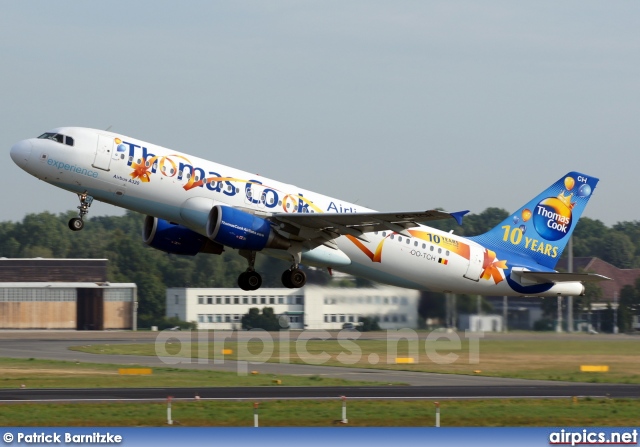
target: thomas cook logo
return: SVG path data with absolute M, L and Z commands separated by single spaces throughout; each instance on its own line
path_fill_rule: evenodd
M 571 227 L 572 219 L 572 209 L 575 203 L 571 203 L 572 194 L 565 196 L 562 191 L 557 197 L 546 198 L 537 204 L 533 213 L 533 223 L 536 230 L 540 236 L 549 241 L 555 241 L 561 239 L 567 235 Z

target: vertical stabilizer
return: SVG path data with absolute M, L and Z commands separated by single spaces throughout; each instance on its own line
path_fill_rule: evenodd
M 597 178 L 588 176 L 577 172 L 569 172 L 548 188 L 487 233 L 470 238 L 487 247 L 499 251 L 514 252 L 531 258 L 541 265 L 553 269 L 558 261 L 568 241 L 598 182 Z

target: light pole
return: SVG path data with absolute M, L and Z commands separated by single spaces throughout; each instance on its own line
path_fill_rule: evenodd
M 619 333 L 618 321 L 618 307 L 617 292 L 618 291 L 614 292 L 614 316 L 613 327 L 613 331 L 614 335 Z
M 562 296 L 558 293 L 557 300 L 557 315 L 556 332 L 561 334 L 562 330 L 562 300 L 561 302 Z
M 567 329 L 569 333 L 573 332 L 573 296 L 568 296 L 567 303 Z M 568 242 L 568 272 L 572 274 L 574 270 L 573 267 L 573 240 L 571 235 Z

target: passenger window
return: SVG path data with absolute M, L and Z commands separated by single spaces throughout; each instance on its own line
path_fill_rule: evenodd
M 400 242 L 402 241 L 402 237 L 400 235 L 398 238 L 399 243 Z
M 391 241 L 392 240 L 394 239 L 394 235 L 392 233 L 390 236 Z
M 426 245 L 424 242 L 422 245 L 422 249 L 426 249 Z
M 74 144 L 74 139 L 72 137 L 66 136 L 65 139 L 65 144 L 69 146 L 73 146 Z
M 407 238 L 406 241 L 406 242 L 409 246 L 410 242 L 410 239 Z
M 415 247 L 418 247 L 418 241 L 415 241 L 414 244 Z

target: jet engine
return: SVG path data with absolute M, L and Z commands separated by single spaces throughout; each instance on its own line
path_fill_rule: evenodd
M 212 241 L 206 237 L 195 232 L 184 226 L 151 216 L 146 216 L 143 229 L 143 239 L 146 244 L 156 249 L 174 254 L 193 256 L 200 252 L 216 254 L 221 254 L 224 250 L 222 245 Z
M 286 250 L 290 247 L 290 241 L 276 233 L 272 228 L 270 222 L 264 219 L 237 209 L 216 204 L 210 211 L 206 228 L 209 239 L 225 246 L 241 250 L 259 251 L 265 248 L 270 248 Z

